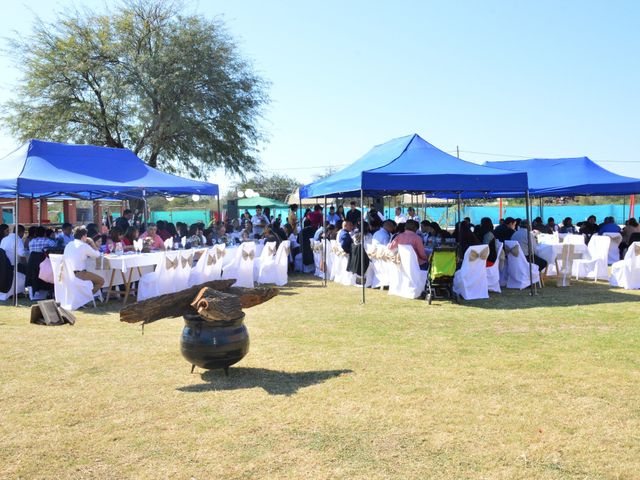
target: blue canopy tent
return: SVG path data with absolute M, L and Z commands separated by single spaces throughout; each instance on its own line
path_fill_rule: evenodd
M 487 197 L 492 191 L 528 192 L 527 174 L 519 172 L 508 172 L 464 161 L 445 152 L 428 143 L 417 134 L 413 134 L 395 139 L 375 147 L 355 162 L 342 170 L 325 178 L 300 188 L 300 198 L 323 197 L 331 197 L 360 196 L 362 207 L 364 203 L 364 195 L 388 195 L 400 193 L 422 193 L 442 198 L 456 197 L 459 203 L 462 193 L 467 197 Z
M 148 166 L 130 150 L 86 145 L 75 145 L 35 140 L 30 140 L 16 150 L 0 160 L 0 194 L 15 197 L 16 203 L 14 214 L 15 231 L 17 231 L 19 197 L 38 198 L 49 198 L 58 197 L 88 199 L 113 199 L 136 198 L 144 200 L 147 196 L 162 195 L 219 195 L 218 185 L 196 181 L 161 172 Z M 14 264 L 17 265 L 17 246 L 18 238 L 16 234 L 16 243 Z M 13 298 L 17 306 L 17 291 Z
M 461 160 L 437 148 L 416 134 L 394 139 L 375 147 L 358 160 L 337 173 L 302 187 L 300 191 L 300 198 L 319 197 L 341 197 L 358 195 L 362 191 L 365 195 L 374 194 L 393 194 L 405 192 L 425 193 L 441 197 L 456 197 L 461 192 L 482 197 L 493 191 L 525 192 L 528 186 L 526 173 L 517 172 L 507 172 Z
M 148 166 L 130 150 L 86 145 L 76 145 L 30 140 L 15 151 L 0 160 L 0 194 L 27 196 L 32 198 L 65 196 L 86 199 L 115 198 L 138 198 L 155 195 L 219 195 L 218 185 L 188 179 L 162 172 Z
M 612 195 L 623 195 L 640 193 L 640 179 L 618 175 L 603 168 L 587 157 L 579 157 L 577 158 L 536 159 L 484 162 L 485 166 L 506 171 L 527 173 L 529 181 L 529 190 L 531 195 L 536 196 Z M 504 192 L 501 196 L 523 196 Z

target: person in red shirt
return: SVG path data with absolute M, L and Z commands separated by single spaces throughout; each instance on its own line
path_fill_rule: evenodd
M 393 240 L 389 243 L 388 248 L 393 251 L 398 249 L 398 245 L 411 245 L 413 248 L 417 256 L 419 265 L 421 270 L 428 270 L 428 260 L 421 237 L 416 233 L 419 225 L 415 220 L 407 220 L 405 224 L 405 230 L 401 233 L 395 236 Z
M 307 217 L 310 221 L 311 225 L 314 229 L 318 229 L 323 223 L 323 219 L 322 208 L 319 204 L 315 204 L 313 212 L 308 213 Z

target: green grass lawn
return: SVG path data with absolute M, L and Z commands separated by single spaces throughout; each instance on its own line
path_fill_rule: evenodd
M 457 305 L 438 300 L 433 305 L 389 296 L 386 292 L 370 291 L 363 307 L 358 289 L 329 284 L 307 277 L 295 277 L 281 295 L 267 303 L 247 310 L 246 322 L 251 336 L 250 354 L 225 377 L 221 371 L 191 370 L 178 349 L 182 319 L 161 320 L 144 328 L 119 322 L 115 303 L 79 313 L 76 326 L 48 327 L 30 325 L 28 307 L 0 307 L 0 478 L 169 478 L 173 479 L 326 478 L 369 479 L 387 478 L 560 479 L 640 479 L 640 292 L 613 291 L 604 284 L 578 283 L 565 290 L 548 285 L 537 298 L 511 290 L 486 301 Z

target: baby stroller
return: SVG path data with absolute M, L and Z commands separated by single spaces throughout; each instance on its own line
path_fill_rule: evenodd
M 457 300 L 452 289 L 453 285 L 453 279 L 456 269 L 456 248 L 452 246 L 436 246 L 430 258 L 430 265 L 427 278 L 426 291 L 426 299 L 430 305 L 433 298 L 445 298 Z

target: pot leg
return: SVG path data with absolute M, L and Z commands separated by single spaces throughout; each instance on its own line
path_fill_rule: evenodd
M 190 372 L 192 375 L 196 366 L 195 364 L 192 364 L 191 372 Z

